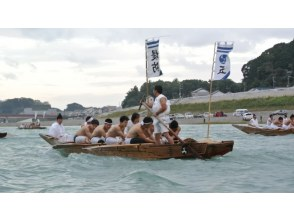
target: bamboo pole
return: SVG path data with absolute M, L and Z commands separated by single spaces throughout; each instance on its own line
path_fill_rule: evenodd
M 217 42 L 215 42 L 214 47 L 213 59 L 212 68 L 211 74 L 210 85 L 210 92 L 209 99 L 208 114 L 208 121 L 207 136 L 208 140 L 210 137 L 210 117 L 211 105 L 212 89 L 212 81 L 213 75 L 215 64 L 215 58 L 216 54 L 215 51 Z

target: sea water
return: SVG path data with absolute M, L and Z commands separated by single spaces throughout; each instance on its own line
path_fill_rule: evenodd
M 168 193 L 227 193 L 234 192 L 238 193 L 253 192 L 259 193 L 270 192 L 290 193 L 294 192 L 294 152 L 293 135 L 269 137 L 258 135 L 248 135 L 229 125 L 210 125 L 210 135 L 213 140 L 235 140 L 233 151 L 221 157 L 216 157 L 206 160 L 195 159 L 183 160 L 179 159 L 157 160 L 147 161 L 127 158 L 98 156 L 87 154 L 71 154 L 67 157 L 62 155 L 58 151 L 53 149 L 49 144 L 39 137 L 40 132 L 47 133 L 49 129 L 39 130 L 22 130 L 12 127 L 0 128 L 0 132 L 8 132 L 7 138 L 0 139 L 0 193 L 22 193 L 26 192 L 37 193 L 51 193 L 55 192 L 70 193 Z M 207 125 L 181 125 L 182 129 L 180 135 L 183 139 L 189 137 L 199 140 L 207 136 Z M 73 133 L 78 130 L 78 126 L 64 127 L 68 133 Z

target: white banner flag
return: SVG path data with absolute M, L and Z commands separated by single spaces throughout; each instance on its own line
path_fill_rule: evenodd
M 146 43 L 146 47 L 147 63 L 147 76 L 148 78 L 155 77 L 162 75 L 162 72 L 160 68 L 159 61 L 159 49 L 158 51 L 159 44 L 159 40 L 152 40 L 148 41 L 147 39 Z
M 220 43 L 220 41 L 217 45 L 217 48 L 215 64 L 214 76 L 213 80 L 220 80 L 227 79 L 230 74 L 230 60 L 228 54 L 232 51 L 233 47 L 233 43 L 231 44 L 227 44 L 226 42 Z

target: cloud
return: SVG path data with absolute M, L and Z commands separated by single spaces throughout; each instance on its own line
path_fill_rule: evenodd
M 7 74 L 2 74 L 5 79 L 10 80 L 16 80 L 17 78 L 17 76 L 15 74 L 11 73 L 5 73 Z

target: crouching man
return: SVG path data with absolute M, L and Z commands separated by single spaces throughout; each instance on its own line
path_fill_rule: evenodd
M 136 124 L 131 128 L 127 134 L 125 141 L 125 144 L 148 143 L 155 143 L 155 140 L 150 131 L 153 125 L 153 119 L 150 117 L 145 117 L 141 123 Z
M 92 134 L 95 128 L 99 125 L 99 121 L 97 119 L 93 119 L 91 122 L 84 126 L 79 129 L 76 133 L 74 137 L 74 142 L 77 143 L 82 144 L 87 143 L 85 144 L 89 144 L 91 143 L 90 139 L 91 141 Z

